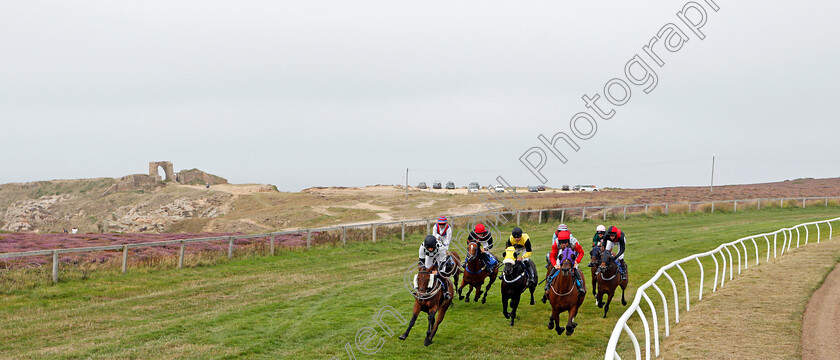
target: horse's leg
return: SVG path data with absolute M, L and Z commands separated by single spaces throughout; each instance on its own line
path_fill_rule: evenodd
M 612 289 L 612 291 L 609 291 L 607 294 L 608 297 L 605 305 L 604 306 L 604 318 L 606 318 L 608 310 L 609 310 L 609 306 L 614 295 L 615 289 Z
M 510 315 L 508 312 L 508 296 L 506 292 L 502 291 L 503 314 L 506 319 L 510 319 Z
M 598 291 L 598 295 L 596 297 L 596 303 L 599 308 L 602 308 L 604 305 L 603 298 L 606 293 L 605 289 L 602 288 L 604 287 L 599 287 Z
M 536 286 L 536 281 L 534 284 L 533 282 L 529 288 L 530 292 L 530 305 L 534 305 L 535 303 L 534 294 L 537 284 Z
M 592 290 L 593 296 L 596 300 L 596 304 L 598 303 L 598 299 L 597 292 L 598 292 L 597 285 L 597 280 L 595 274 L 595 270 L 593 267 L 591 272 L 592 276 Z
M 447 306 L 446 308 L 445 306 L 440 308 L 437 312 L 436 320 L 433 326 L 433 328 L 429 337 L 428 338 L 428 344 L 423 343 L 427 346 L 431 345 L 433 341 L 433 337 L 435 336 L 439 326 L 443 319 L 447 310 Z
M 465 302 L 470 302 L 470 298 L 473 291 L 475 287 L 474 284 L 471 283 L 467 285 L 469 288 L 467 293 L 465 297 Z
M 463 300 L 464 298 L 464 296 L 462 294 L 462 290 L 465 286 L 466 284 L 466 280 L 467 276 L 465 273 L 464 275 L 461 279 L 461 282 L 457 290 L 459 300 Z
M 428 314 L 428 326 L 424 343 L 425 346 L 429 346 L 431 343 L 431 336 L 435 321 L 435 317 L 436 311 L 434 311 L 430 310 Z
M 552 314 L 553 318 L 553 322 L 556 323 L 555 330 L 558 335 L 560 335 L 563 333 L 564 327 L 560 326 L 559 319 L 559 314 L 562 312 L 558 305 L 558 308 L 553 310 Z M 557 297 L 557 301 L 561 301 L 561 299 Z M 554 307 L 554 305 L 551 306 Z
M 621 299 L 622 305 L 626 306 L 627 304 L 626 300 L 625 299 L 625 292 L 626 284 L 625 286 L 621 286 L 622 296 L 621 294 Z
M 572 335 L 574 331 L 577 324 L 573 321 L 576 315 L 578 310 L 578 306 L 574 305 L 568 312 L 569 313 L 569 317 L 568 322 L 566 326 L 566 335 L 568 336 Z
M 551 304 L 552 308 L 552 313 L 550 316 L 548 325 L 548 329 L 551 330 L 555 328 L 555 320 L 558 316 L 558 310 L 553 306 L 555 305 Z
M 406 330 L 404 334 L 399 337 L 400 340 L 405 340 L 409 334 L 409 333 L 411 329 L 414 325 L 420 311 L 420 305 L 416 301 L 413 310 L 413 315 Z
M 516 293 L 518 294 L 513 295 L 511 299 L 511 309 L 510 319 L 511 321 L 510 326 L 514 326 L 514 321 L 516 317 L 516 314 L 517 310 L 520 300 L 521 293 Z
M 484 303 L 486 302 L 486 298 L 488 294 L 491 287 L 495 281 L 498 276 L 498 269 L 496 269 L 496 270 L 492 272 L 489 282 L 486 287 L 484 292 L 483 297 L 481 302 Z
M 481 282 L 477 282 L 476 286 L 475 284 L 474 286 L 476 291 L 474 299 L 475 302 L 478 302 L 480 297 L 481 297 L 482 292 L 481 287 L 483 285 L 484 281 L 484 279 L 481 279 Z

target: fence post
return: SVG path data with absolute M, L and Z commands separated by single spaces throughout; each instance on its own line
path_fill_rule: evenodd
M 542 218 L 542 210 L 539 210 L 538 220 L 538 224 L 541 224 Z
M 234 238 L 231 236 L 229 240 L 228 257 L 229 260 L 232 259 L 233 254 L 234 242 Z
M 624 206 L 623 215 L 624 220 L 626 220 L 627 210 L 627 206 Z
M 736 199 L 734 202 L 734 211 L 732 211 L 736 213 L 737 211 L 737 205 L 738 203 Z
M 780 208 L 783 208 L 784 206 L 784 198 L 781 198 L 780 201 Z
M 828 201 L 828 197 L 826 197 L 825 200 L 825 206 L 827 209 Z
M 581 221 L 584 221 L 586 216 L 586 207 L 583 207 L 582 212 Z
M 517 210 L 516 214 L 517 218 L 517 226 L 521 225 L 520 224 L 520 212 Z
M 806 208 L 806 198 L 803 198 L 803 209 Z
M 666 203 L 665 206 L 665 215 L 668 215 L 669 213 L 669 204 Z
M 714 213 L 715 207 L 715 203 L 713 200 L 712 203 L 711 213 Z
M 401 239 L 404 243 L 405 239 L 405 222 L 401 222 Z
M 376 224 L 372 224 L 374 225 L 371 225 L 372 233 L 372 242 L 375 243 L 376 241 L 376 232 L 377 228 Z
M 609 209 L 610 208 L 606 207 L 604 209 L 604 214 L 603 219 L 606 223 L 607 217 L 607 213 Z
M 271 235 L 270 242 L 270 253 L 273 257 L 275 254 L 275 235 Z
M 127 265 L 128 249 L 128 245 L 124 245 L 123 247 L 122 262 L 121 270 L 123 274 L 125 274 L 127 270 Z
M 498 227 L 500 218 L 499 212 L 498 211 L 494 214 L 496 215 L 495 218 L 496 216 L 495 223 L 495 227 Z
M 644 211 L 646 215 L 648 211 L 648 204 L 645 205 L 645 209 Z
M 58 250 L 53 250 L 53 255 L 52 274 L 52 278 L 54 283 L 58 283 L 58 267 L 59 261 Z
M 179 255 L 178 264 L 178 269 L 179 269 L 183 268 L 185 249 L 185 242 L 182 240 L 180 243 Z
M 431 228 L 430 221 L 428 220 L 426 221 L 427 235 L 431 235 Z
M 688 205 L 688 213 L 691 214 L 692 212 L 691 202 L 689 200 Z
M 564 207 L 561 211 L 561 221 L 559 222 L 563 223 L 564 222 L 565 214 L 565 209 Z
M 311 229 L 307 229 L 307 242 L 306 240 L 307 249 L 308 251 L 311 247 Z
M 761 199 L 758 199 L 758 210 L 762 209 L 761 208 Z
M 345 245 L 346 245 L 346 227 L 344 226 L 342 226 L 342 244 Z

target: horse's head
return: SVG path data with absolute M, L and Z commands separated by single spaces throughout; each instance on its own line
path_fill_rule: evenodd
M 605 251 L 601 251 L 600 258 L 600 263 L 599 270 L 602 272 L 606 271 L 609 266 L 612 262 L 611 258 L 613 254 L 609 251 L 603 250 Z
M 590 254 L 590 264 L 597 264 L 600 260 L 600 254 L 601 250 L 599 245 L 594 245 L 596 246 L 593 246 L 589 254 Z
M 562 250 L 560 258 L 561 266 L 561 270 L 565 276 L 567 275 L 573 267 L 575 262 L 576 254 L 572 249 L 567 247 Z
M 504 273 L 508 276 L 512 276 L 514 271 L 517 266 L 515 254 L 515 248 L 511 246 L 506 248 L 503 262 L 504 264 Z
M 468 249 L 467 247 L 469 257 L 471 257 L 471 258 L 476 256 L 478 252 L 478 243 L 474 241 L 470 241 L 468 244 Z
M 434 279 L 434 275 L 426 268 L 421 266 L 415 279 L 415 287 L 417 290 L 418 294 L 422 295 L 426 294 L 428 290 L 432 287 Z

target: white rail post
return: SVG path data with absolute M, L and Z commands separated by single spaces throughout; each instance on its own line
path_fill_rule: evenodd
M 780 201 L 780 208 L 784 208 L 784 198 L 781 198 Z
M 652 301 L 646 293 L 645 291 L 642 291 L 641 294 L 649 306 L 651 310 L 652 320 L 654 327 L 654 342 L 655 356 L 658 357 L 660 352 L 659 349 L 659 336 L 658 321 L 655 307 Z
M 57 283 L 59 278 L 58 278 L 59 256 L 58 250 L 53 250 L 52 259 L 53 257 L 52 268 L 52 279 L 54 283 Z
M 372 224 L 371 226 L 372 234 L 372 242 L 375 243 L 376 241 L 376 232 L 377 228 L 376 224 Z
M 542 210 L 539 210 L 538 215 L 538 224 L 541 224 L 542 220 Z
M 820 225 L 821 224 L 817 223 L 817 243 L 821 242 L 820 241 L 821 236 L 820 231 L 821 233 Z
M 743 240 L 740 242 L 743 248 L 744 252 L 744 269 L 747 269 L 749 261 L 748 260 L 748 252 L 746 246 L 745 244 L 744 246 Z M 740 275 L 740 271 L 739 269 L 739 273 Z M 740 263 L 739 266 L 740 268 Z
M 180 241 L 179 256 L 177 269 L 181 269 L 183 268 L 185 249 L 185 243 L 182 239 L 182 241 Z
M 756 266 L 759 265 L 759 253 L 756 241 L 755 242 L 754 237 L 752 237 L 750 238 L 754 245 L 756 254 L 755 259 L 756 257 Z M 768 252 L 768 258 L 769 256 L 769 251 Z M 769 246 L 769 242 L 768 240 L 768 244 Z M 767 248 L 769 249 L 769 247 Z
M 728 246 L 724 246 L 729 256 L 729 269 L 730 275 L 729 279 L 732 280 L 734 276 L 733 275 L 733 269 L 734 263 L 733 258 Z
M 627 214 L 627 206 L 624 206 L 623 213 L 623 219 L 626 220 Z
M 342 226 L 342 235 L 341 240 L 342 238 L 342 244 L 345 245 L 346 245 L 346 230 L 347 230 L 345 226 Z
M 666 203 L 665 206 L 665 215 L 668 215 L 669 213 L 669 204 Z
M 763 236 L 767 244 L 767 256 L 766 261 L 769 262 L 770 254 L 770 247 L 769 238 L 765 235 Z M 774 236 L 774 245 L 775 243 L 775 234 Z M 775 250 L 775 245 L 774 248 Z
M 405 239 L 405 231 L 406 227 L 405 222 L 401 222 L 401 239 L 404 243 Z
M 668 271 L 663 271 L 662 273 L 670 283 L 671 283 L 674 294 L 675 317 L 675 323 L 679 323 L 679 297 L 677 288 L 674 281 L 673 280 L 667 272 Z
M 649 325 L 645 316 L 642 311 L 640 306 L 636 306 L 636 311 L 640 318 L 642 322 L 645 333 L 646 360 L 650 360 L 651 356 L 650 342 L 650 332 Z
M 124 275 L 126 273 L 127 269 L 128 248 L 128 245 L 124 245 L 123 247 L 122 262 L 121 267 L 121 271 Z
M 793 236 L 793 232 L 794 231 L 790 230 L 790 240 L 788 244 L 787 251 L 789 251 L 792 243 Z M 797 232 L 797 241 L 799 241 L 799 232 L 798 227 L 796 228 Z
M 228 258 L 229 260 L 232 259 L 233 255 L 234 241 L 234 237 L 231 236 L 229 239 Z
M 685 285 L 686 297 L 685 295 L 686 301 L 686 311 L 690 311 L 690 298 L 689 285 L 686 273 L 685 272 L 680 265 L 681 264 L 676 264 L 676 266 L 683 276 L 684 277 Z
M 698 301 L 702 300 L 703 287 L 704 275 L 704 269 L 702 263 L 699 259 L 699 257 L 695 259 L 699 265 L 700 271 L 700 279 L 699 294 Z
M 802 199 L 803 203 L 803 209 L 806 208 L 806 198 L 804 198 Z
M 828 239 L 830 240 L 833 236 L 833 228 L 831 224 L 831 221 L 826 222 L 828 223 L 830 230 L 830 234 Z
M 648 204 L 645 204 L 645 209 L 644 211 L 646 215 L 648 211 Z
M 692 212 L 691 202 L 688 202 L 688 213 L 691 214 Z
M 714 213 L 715 207 L 715 203 L 716 202 L 712 201 L 711 213 Z
M 715 274 L 713 284 L 713 292 L 717 291 L 716 290 L 718 277 L 718 271 L 719 265 L 716 257 L 713 252 L 711 255 L 710 253 L 710 255 L 714 261 L 715 265 Z
M 805 240 L 804 244 L 807 245 L 809 240 L 809 230 L 806 223 L 806 225 L 802 226 L 804 227 L 806 233 Z M 817 223 L 817 227 L 819 226 Z
M 733 212 L 737 213 L 737 206 L 738 202 L 736 199 L 734 202 L 734 210 Z
M 664 294 L 661 290 L 655 283 L 651 283 L 651 287 L 653 287 L 655 291 L 659 294 L 662 300 L 663 306 L 664 317 L 665 331 L 665 336 L 666 338 L 670 336 L 668 304 L 668 302 Z
M 521 225 L 520 224 L 521 218 L 520 213 L 521 212 L 517 210 L 516 212 L 517 226 Z
M 738 258 L 738 274 L 742 273 L 741 272 L 741 255 L 740 250 L 737 246 L 733 245 L 733 247 L 736 251 Z
M 307 238 L 306 242 L 307 246 L 307 250 L 310 250 L 311 248 L 311 236 L 312 232 L 311 229 L 307 229 Z
M 722 248 L 719 252 L 723 261 L 721 275 L 721 282 L 720 287 L 722 288 L 723 287 L 725 283 L 727 263 L 726 260 L 726 255 L 723 251 L 723 249 Z
M 563 223 L 564 222 L 565 214 L 565 210 L 567 209 L 563 208 L 561 211 L 561 221 L 559 222 Z
M 778 233 L 774 233 L 773 250 L 773 257 L 776 258 L 777 258 L 777 237 Z M 769 262 L 769 257 L 768 260 Z
M 634 347 L 636 358 L 637 360 L 641 360 L 641 356 L 640 349 L 638 341 L 636 337 L 630 328 L 625 321 L 623 328 L 625 332 L 630 337 Z
M 800 241 L 800 232 L 798 227 L 799 226 L 795 227 L 797 235 L 797 248 L 799 247 Z

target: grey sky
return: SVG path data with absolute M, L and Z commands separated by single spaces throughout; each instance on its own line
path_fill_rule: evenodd
M 147 1 L 57 2 L 23 1 L 0 4 L 0 121 L 3 131 L 0 183 L 65 178 L 112 177 L 145 172 L 149 160 L 173 160 L 176 170 L 197 167 L 236 182 L 271 183 L 286 191 L 319 185 L 358 185 L 403 182 L 405 167 L 412 168 L 410 183 L 436 180 L 491 184 L 499 174 L 518 185 L 536 184 L 536 180 L 517 159 L 530 147 L 540 145 L 536 135 L 568 130 L 571 116 L 586 109 L 580 96 L 600 93 L 608 79 L 623 76 L 624 65 L 668 22 L 680 24 L 676 14 L 687 1 L 530 2 L 524 5 L 507 2 L 292 1 L 270 2 Z M 692 34 L 679 52 L 662 56 L 666 66 L 654 68 L 659 84 L 649 95 L 634 85 L 631 99 L 610 121 L 598 120 L 598 132 L 563 164 L 550 158 L 544 170 L 549 186 L 580 183 L 628 187 L 708 184 L 711 154 L 718 155 L 717 183 L 740 183 L 837 176 L 840 103 L 840 44 L 837 2 L 719 1 L 720 11 L 710 13 L 702 41 Z

